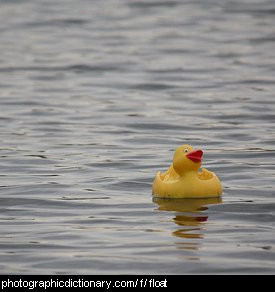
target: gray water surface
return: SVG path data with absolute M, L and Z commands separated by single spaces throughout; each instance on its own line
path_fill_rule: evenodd
M 275 273 L 275 6 L 274 1 L 250 1 L 202 0 L 198 1 L 126 0 L 58 0 L 0 0 L 0 273 L 78 274 L 163 274 L 206 273 Z M 203 166 L 215 172 L 221 179 L 224 191 L 222 200 L 210 200 L 152 201 L 151 190 L 153 179 L 158 170 L 164 171 L 170 165 L 174 149 L 185 142 L 205 151 Z

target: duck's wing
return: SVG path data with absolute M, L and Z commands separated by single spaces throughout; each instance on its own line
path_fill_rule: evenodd
M 174 180 L 178 178 L 178 175 L 176 171 L 174 170 L 173 165 L 171 165 L 168 170 L 164 173 L 163 172 L 162 177 L 163 181 Z
M 204 168 L 202 168 L 202 170 L 199 174 L 198 172 L 198 177 L 203 180 L 207 180 L 213 178 L 214 174 L 206 169 Z

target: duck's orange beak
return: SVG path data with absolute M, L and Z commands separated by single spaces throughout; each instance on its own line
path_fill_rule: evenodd
M 185 156 L 187 157 L 194 162 L 201 162 L 203 154 L 203 151 L 201 150 L 196 150 L 192 151 Z

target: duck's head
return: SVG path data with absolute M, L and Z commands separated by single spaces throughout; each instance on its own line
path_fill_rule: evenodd
M 189 145 L 182 145 L 175 150 L 173 161 L 173 167 L 176 172 L 180 175 L 188 171 L 198 171 L 201 165 L 202 161 L 203 151 L 201 150 L 197 150 L 193 149 L 193 147 Z

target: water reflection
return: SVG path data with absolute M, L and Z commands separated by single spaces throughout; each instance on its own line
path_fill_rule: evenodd
M 172 232 L 172 235 L 186 240 L 183 242 L 176 242 L 177 248 L 184 249 L 199 249 L 200 243 L 196 241 L 188 241 L 191 239 L 203 239 L 204 237 L 203 227 L 205 223 L 208 219 L 208 214 L 204 213 L 209 208 L 206 206 L 213 204 L 218 204 L 222 203 L 222 198 L 190 199 L 168 199 L 154 198 L 153 201 L 159 206 L 158 209 L 160 211 L 173 211 L 173 220 L 178 228 Z

